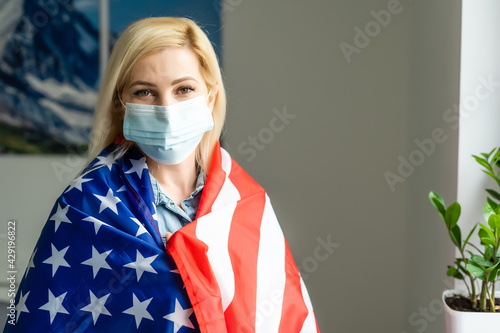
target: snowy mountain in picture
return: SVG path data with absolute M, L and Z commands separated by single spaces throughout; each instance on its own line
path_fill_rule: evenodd
M 68 152 L 68 147 L 87 144 L 92 123 L 93 110 L 96 102 L 99 71 L 98 66 L 99 49 L 98 32 L 83 14 L 75 9 L 72 0 L 59 1 L 51 0 L 0 0 L 0 152 Z

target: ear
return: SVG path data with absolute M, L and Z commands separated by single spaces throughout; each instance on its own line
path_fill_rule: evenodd
M 212 113 L 214 108 L 215 102 L 217 99 L 219 90 L 219 86 L 217 85 L 215 85 L 211 90 L 210 95 L 208 98 L 207 103 L 209 108 Z

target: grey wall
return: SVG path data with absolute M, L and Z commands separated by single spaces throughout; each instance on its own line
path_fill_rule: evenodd
M 361 1 L 221 0 L 225 4 L 223 56 L 225 81 L 229 99 L 225 146 L 239 163 L 268 190 L 292 251 L 305 279 L 322 332 L 430 332 L 444 332 L 442 309 L 439 302 L 441 291 L 446 288 L 445 269 L 453 254 L 444 229 L 426 198 L 428 191 L 434 189 L 451 200 L 456 194 L 457 130 L 443 120 L 444 112 L 458 102 L 460 15 L 460 1 L 402 0 L 390 20 L 348 63 L 339 46 L 342 42 L 354 45 L 355 27 L 363 28 L 375 19 L 369 11 L 379 11 L 396 2 L 385 0 Z M 26 265 L 38 234 L 56 198 L 77 168 L 63 156 L 56 158 L 0 158 L 0 220 L 19 219 L 18 261 L 20 266 Z M 419 164 L 403 174 L 391 189 L 384 176 L 387 171 L 397 175 L 400 160 L 411 158 Z M 427 141 L 436 129 L 442 129 L 439 142 L 423 156 L 414 140 Z M 57 178 L 54 162 L 69 166 L 68 172 Z M 258 139 L 259 149 L 254 156 L 248 151 L 252 144 L 250 136 Z M 283 114 L 285 109 L 290 118 L 285 124 L 276 119 L 277 113 Z M 329 254 L 320 247 L 324 242 L 333 243 Z
M 457 131 L 443 121 L 443 112 L 458 102 L 459 80 L 460 3 L 455 1 L 401 1 L 389 23 L 373 36 L 367 46 L 354 53 L 349 64 L 339 46 L 342 41 L 355 46 L 355 26 L 362 28 L 374 18 L 369 11 L 378 12 L 396 1 L 247 1 L 225 1 L 229 6 L 224 18 L 224 66 L 229 102 L 225 144 L 236 160 L 268 190 L 295 258 L 305 277 L 321 330 L 327 332 L 444 332 L 440 294 L 446 288 L 445 277 L 446 263 L 451 262 L 453 253 L 444 229 L 427 200 L 427 194 L 432 188 L 453 201 L 456 191 Z M 387 171 L 398 174 L 399 158 L 410 159 L 418 164 L 390 188 L 384 176 Z M 439 142 L 420 162 L 415 139 L 426 143 L 436 128 Z M 314 257 L 318 239 L 328 239 L 340 246 L 329 257 Z M 275 112 L 285 110 L 294 117 L 281 129 L 274 122 Z M 257 137 L 256 156 L 249 152 L 253 139 L 248 136 Z

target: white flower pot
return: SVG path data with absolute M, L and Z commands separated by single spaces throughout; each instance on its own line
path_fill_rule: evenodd
M 500 330 L 500 312 L 495 313 L 485 312 L 466 312 L 456 311 L 450 308 L 445 302 L 445 298 L 454 295 L 461 295 L 467 297 L 467 292 L 460 290 L 445 290 L 442 295 L 442 300 L 444 304 L 447 333 L 467 333 L 490 332 L 496 332 L 496 330 Z M 500 293 L 496 293 L 496 297 L 500 297 Z

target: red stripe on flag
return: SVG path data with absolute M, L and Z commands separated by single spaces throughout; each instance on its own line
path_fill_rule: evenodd
M 196 220 L 174 233 L 167 244 L 166 248 L 173 258 L 181 275 L 194 310 L 201 333 L 222 332 L 227 332 L 221 300 L 220 289 L 207 256 L 198 254 L 206 254 L 208 247 L 196 237 L 196 226 L 199 221 Z M 213 150 L 212 163 L 201 197 L 196 219 L 211 212 L 212 206 L 220 192 L 225 180 L 226 175 L 222 167 L 221 149 L 218 141 Z
M 266 202 L 265 192 L 232 158 L 229 179 L 236 188 L 241 199 L 237 203 L 232 218 L 228 238 L 228 250 L 234 275 L 234 296 L 224 313 L 220 289 L 207 254 L 208 245 L 196 237 L 197 220 L 175 232 L 167 244 L 167 249 L 175 260 L 184 282 L 202 333 L 255 332 L 255 327 L 257 304 L 257 267 L 260 239 L 260 230 Z M 302 292 L 300 275 L 285 239 L 285 268 L 286 276 L 279 332 L 286 333 L 300 332 L 308 315 L 308 310 Z M 218 143 L 214 149 L 212 162 L 200 203 L 197 218 L 204 216 L 212 211 L 212 207 L 226 180 L 226 173 L 222 168 L 222 158 L 220 146 Z
M 239 192 L 242 199 L 238 202 L 232 219 L 228 245 L 233 271 L 235 275 L 235 290 L 233 300 L 225 311 L 226 323 L 229 332 L 255 332 L 256 303 L 257 295 L 257 265 L 260 236 L 260 230 L 265 204 L 265 192 L 249 175 L 245 173 L 237 163 L 232 160 L 232 166 L 229 178 Z
M 295 264 L 291 253 L 285 238 L 285 260 L 286 280 L 283 301 L 283 305 L 281 319 L 279 329 L 279 333 L 285 333 L 300 332 L 301 329 L 308 314 L 308 310 L 302 295 L 300 276 L 298 269 Z
M 207 253 L 207 246 L 196 237 L 196 222 L 192 222 L 175 233 L 173 235 L 167 244 L 167 250 L 173 258 L 178 268 L 190 299 L 200 328 L 200 332 L 205 333 L 217 332 L 223 333 L 227 332 L 226 325 L 223 313 L 220 290 L 207 256 L 200 256 L 196 254 Z
M 218 140 L 214 147 L 212 155 L 210 170 L 207 175 L 207 177 L 200 200 L 200 201 L 196 218 L 197 219 L 211 212 L 213 203 L 214 203 L 222 188 L 226 178 L 226 174 L 222 167 L 222 160 L 220 144 Z

